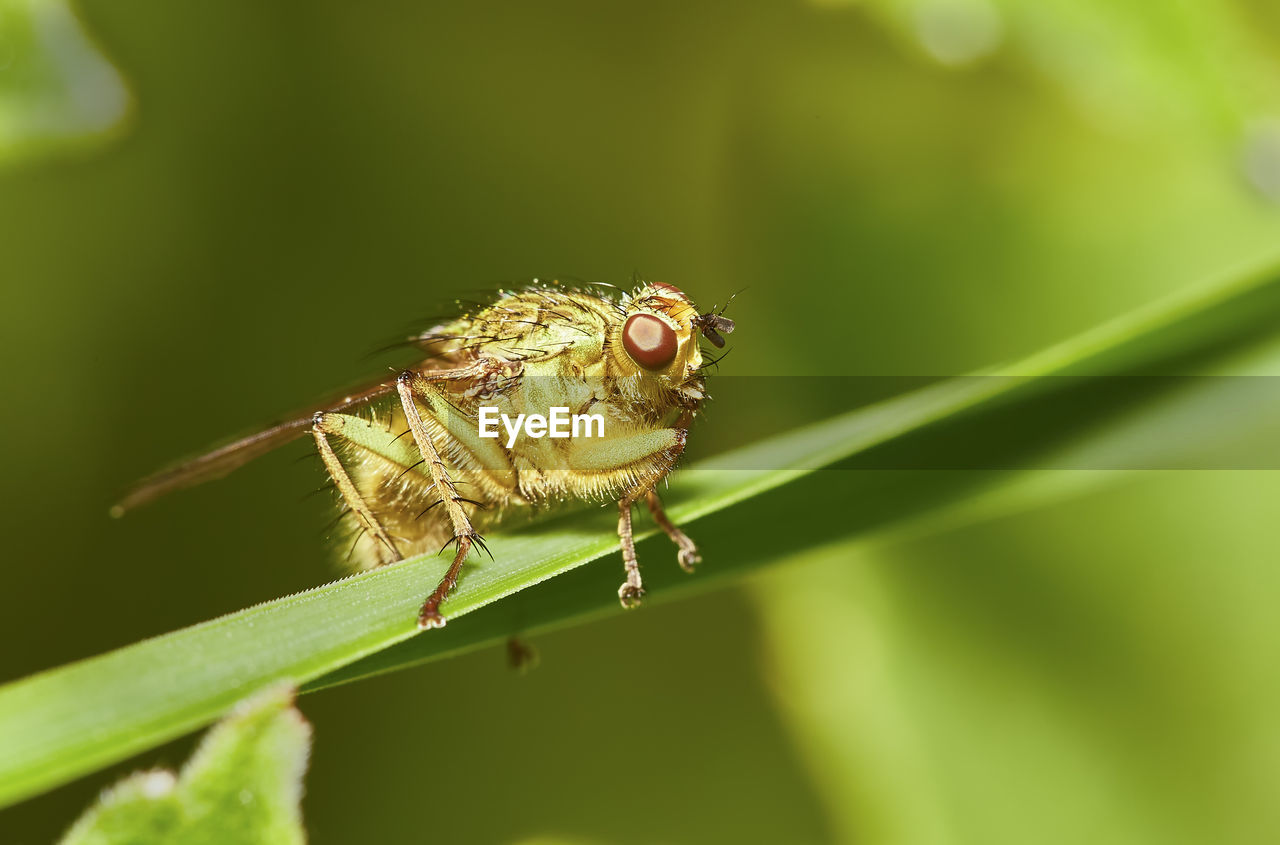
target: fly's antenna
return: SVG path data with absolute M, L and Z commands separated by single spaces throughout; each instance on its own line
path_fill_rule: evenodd
M 718 315 L 723 315 L 729 306 L 736 297 L 738 295 L 748 288 L 744 287 L 733 293 L 726 301 L 723 307 L 713 308 L 713 312 Z

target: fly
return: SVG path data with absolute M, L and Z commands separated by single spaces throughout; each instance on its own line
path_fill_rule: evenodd
M 111 511 L 116 517 L 161 495 L 222 476 L 270 450 L 309 433 L 342 502 L 340 516 L 354 568 L 367 569 L 454 546 L 452 565 L 421 607 L 417 625 L 425 630 L 446 624 L 439 607 L 455 587 L 465 560 L 477 548 L 487 551 L 482 535 L 516 511 L 572 500 L 617 502 L 620 545 L 626 574 L 618 595 L 624 607 L 636 607 L 644 592 L 634 546 L 631 506 L 643 499 L 658 525 L 676 545 L 679 565 L 689 572 L 701 561 L 695 543 L 667 517 L 656 490 L 683 454 L 689 429 L 705 398 L 705 356 L 698 343 L 702 338 L 721 348 L 735 324 L 718 312 L 700 313 L 688 296 L 670 283 L 645 283 L 629 293 L 608 286 L 576 288 L 536 283 L 519 291 L 503 291 L 494 302 L 409 339 L 426 357 L 391 380 L 381 381 L 144 479 Z M 496 438 L 482 423 L 495 419 L 520 420 L 522 434 Z M 587 421 L 588 437 L 574 436 L 554 424 L 563 419 Z

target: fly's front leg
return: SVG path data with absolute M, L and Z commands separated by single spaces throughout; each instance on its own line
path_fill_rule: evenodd
M 635 431 L 627 434 L 617 433 L 605 441 L 582 439 L 575 441 L 572 448 L 570 464 L 575 472 L 598 476 L 600 485 L 606 485 L 615 480 L 631 489 L 619 501 L 618 534 L 627 578 L 618 591 L 623 608 L 632 608 L 638 605 L 644 593 L 635 547 L 631 508 L 637 500 L 651 496 L 650 510 L 658 500 L 652 490 L 672 469 L 685 447 L 688 420 L 683 416 L 674 428 Z M 691 541 L 667 520 L 658 501 L 655 517 L 681 549 L 681 565 L 687 568 L 698 561 L 696 550 Z
M 328 435 L 342 436 L 346 420 L 341 414 L 320 412 L 313 417 L 312 432 L 319 452 L 324 464 L 348 507 L 356 516 L 362 527 L 388 550 L 389 562 L 401 561 L 402 556 L 355 486 L 328 440 Z
M 484 373 L 483 366 L 478 366 L 464 370 L 425 374 L 411 371 L 401 374 L 397 380 L 397 388 L 410 430 L 443 505 L 452 529 L 456 551 L 454 559 L 442 580 L 424 603 L 419 614 L 418 625 L 420 629 L 443 627 L 446 621 L 439 611 L 439 606 L 455 586 L 463 564 L 473 545 L 485 546 L 460 504 L 462 500 L 450 478 L 443 460 L 433 441 L 420 413 L 415 396 L 429 400 L 445 398 L 432 382 L 457 378 L 468 378 Z
M 626 575 L 626 579 L 619 589 L 619 599 L 624 608 L 631 609 L 638 606 L 644 593 L 633 536 L 631 509 L 634 499 L 629 497 L 619 501 L 619 519 L 618 532 Z
M 672 522 L 666 514 L 661 501 L 655 490 L 651 488 L 645 495 L 647 505 L 652 516 L 656 523 L 678 548 L 678 561 L 682 569 L 687 572 L 692 573 L 696 564 L 702 562 L 694 541 Z

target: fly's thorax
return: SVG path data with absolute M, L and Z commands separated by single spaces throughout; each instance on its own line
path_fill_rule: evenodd
M 699 314 L 693 302 L 678 287 L 652 282 L 618 298 L 553 285 L 503 293 L 498 300 L 429 333 L 438 353 L 447 354 L 454 366 L 481 358 L 504 362 L 507 369 L 491 371 L 483 383 L 453 388 L 498 401 L 503 413 L 543 414 L 551 407 L 568 407 L 576 414 L 597 403 L 624 418 L 657 424 L 675 412 L 696 408 L 704 397 L 701 369 L 704 362 L 699 346 Z M 473 410 L 478 403 L 462 402 Z
M 519 291 L 506 291 L 491 305 L 476 308 L 457 319 L 425 332 L 417 339 L 421 346 L 434 355 L 443 355 L 457 362 L 483 357 L 512 362 L 543 360 L 568 354 L 588 361 L 601 357 L 609 320 L 616 312 L 610 302 L 582 292 L 549 288 L 532 288 Z

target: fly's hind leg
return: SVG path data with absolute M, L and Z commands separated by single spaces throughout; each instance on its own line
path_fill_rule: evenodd
M 445 400 L 432 381 L 472 377 L 483 373 L 483 367 L 468 369 L 426 374 L 410 371 L 401 374 L 397 380 L 397 389 L 410 430 L 447 515 L 453 532 L 452 544 L 457 544 L 454 560 L 439 584 L 422 606 L 418 620 L 419 629 L 444 627 L 446 621 L 439 611 L 439 606 L 454 588 L 465 560 L 474 544 L 484 548 L 484 544 L 461 505 L 465 499 L 459 495 L 448 474 L 445 464 L 424 423 L 414 396 L 430 400 Z
M 389 562 L 400 561 L 402 557 L 384 528 L 374 515 L 348 474 L 328 439 L 329 435 L 342 436 L 344 418 L 339 414 L 320 412 L 313 417 L 312 432 L 320 455 L 327 470 L 349 509 L 355 516 L 361 527 L 385 547 L 389 555 Z
M 678 548 L 677 558 L 682 569 L 687 572 L 692 573 L 696 564 L 701 563 L 701 557 L 693 540 L 671 521 L 666 514 L 661 501 L 655 490 L 651 488 L 645 495 L 647 506 L 656 523 Z

